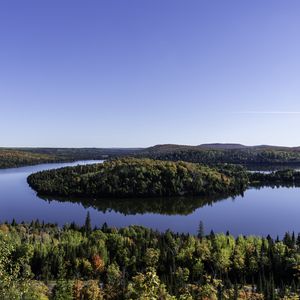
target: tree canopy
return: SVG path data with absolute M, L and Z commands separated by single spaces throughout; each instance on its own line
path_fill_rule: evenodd
M 102 164 L 60 168 L 55 170 L 44 171 L 33 174 L 28 177 L 28 182 L 39 194 L 63 196 L 87 196 L 110 197 L 138 197 L 200 195 L 234 194 L 243 192 L 248 183 L 247 172 L 242 167 L 226 165 L 212 168 L 204 165 L 182 162 L 174 162 L 146 159 L 124 158 L 107 161 Z
M 212 234 L 206 235 L 202 232 L 198 237 L 187 234 L 179 234 L 169 231 L 162 233 L 138 226 L 132 226 L 118 229 L 106 227 L 90 229 L 88 216 L 83 227 L 72 223 L 62 228 L 52 224 L 45 224 L 35 220 L 30 224 L 13 222 L 0 224 L 0 299 L 26 299 L 30 300 L 45 299 L 97 299 L 249 299 L 277 299 L 285 297 L 291 299 L 300 293 L 300 237 L 287 233 L 282 240 L 269 237 L 242 236 L 234 237 L 229 234 Z

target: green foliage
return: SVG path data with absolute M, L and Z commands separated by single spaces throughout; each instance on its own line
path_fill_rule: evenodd
M 29 289 L 29 280 L 31 276 L 31 268 L 29 264 L 33 254 L 32 250 L 32 246 L 28 244 L 20 244 L 20 240 L 15 238 L 8 233 L 5 228 L 5 234 L 0 232 L 0 299 L 6 300 L 11 299 L 21 299 L 25 296 Z M 2 227 L 1 230 L 2 230 L 6 227 Z
M 154 159 L 177 161 L 185 161 L 197 163 L 201 163 L 214 165 L 218 163 L 223 163 L 249 165 L 265 165 L 288 164 L 300 164 L 300 153 L 299 148 L 286 148 L 268 146 L 264 147 L 243 147 L 236 149 L 217 147 L 189 146 L 181 145 L 159 145 L 154 147 L 146 148 L 135 154 L 140 157 L 146 157 Z
M 105 159 L 128 156 L 143 157 L 162 160 L 183 161 L 214 165 L 218 163 L 241 164 L 251 166 L 285 164 L 300 164 L 300 153 L 299 148 L 275 147 L 265 146 L 267 147 L 219 147 L 213 146 L 209 147 L 197 146 L 173 145 L 160 145 L 143 149 L 139 148 L 60 148 L 0 148 L 0 168 L 16 167 L 21 166 L 49 162 L 55 162 L 79 160 L 88 160 Z
M 124 299 L 130 299 L 149 300 L 154 299 L 171 300 L 176 298 L 169 295 L 164 284 L 161 284 L 160 280 L 156 273 L 155 269 L 149 268 L 145 274 L 140 273 L 132 278 L 132 282 L 128 284 L 127 292 Z
M 134 154 L 139 149 L 129 149 L 123 148 L 118 149 L 112 148 L 0 148 L 0 168 L 7 168 L 38 164 L 44 163 L 63 162 L 79 160 L 98 160 L 121 156 Z
M 54 156 L 45 154 L 31 153 L 26 151 L 14 150 L 4 149 L 0 149 L 0 169 L 5 168 L 19 167 L 21 166 L 38 164 L 45 163 L 49 163 L 58 161 L 58 159 Z
M 244 190 L 248 183 L 247 172 L 242 167 L 228 165 L 211 168 L 202 165 L 183 162 L 172 162 L 144 159 L 138 159 L 128 158 L 109 161 L 102 164 L 98 164 L 63 168 L 54 170 L 44 171 L 33 174 L 28 177 L 29 184 L 40 194 L 62 196 L 119 197 L 138 197 L 200 195 L 233 194 L 240 193 Z
M 33 222 L 29 224 L 0 224 L 0 299 L 23 299 L 27 300 L 66 299 L 178 299 L 234 299 L 241 298 L 262 299 L 263 295 L 267 299 L 282 297 L 291 298 L 300 292 L 300 244 L 294 234 L 286 234 L 281 241 L 268 238 L 240 236 L 236 238 L 230 235 L 218 234 L 198 237 L 185 234 L 177 234 L 170 231 L 162 233 L 138 226 L 132 226 L 120 229 L 103 227 L 103 231 L 99 229 L 92 229 L 88 235 L 84 224 L 82 227 L 71 225 L 60 228 L 55 225 Z

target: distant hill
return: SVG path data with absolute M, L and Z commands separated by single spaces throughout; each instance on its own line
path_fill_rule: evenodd
M 146 148 L 140 148 L 139 151 L 154 152 L 160 151 L 161 152 L 175 151 L 190 150 L 267 150 L 295 152 L 300 152 L 300 146 L 298 147 L 275 146 L 271 145 L 261 145 L 247 146 L 242 144 L 234 143 L 209 143 L 207 144 L 202 144 L 194 146 L 192 145 L 167 144 L 161 144 Z
M 180 160 L 207 164 L 230 163 L 234 164 L 251 165 L 275 165 L 282 164 L 286 165 L 291 164 L 300 164 L 300 147 L 288 147 L 264 145 L 251 146 L 247 146 L 240 144 L 228 144 L 215 143 L 211 144 L 204 144 L 196 146 L 168 144 L 158 145 L 140 150 L 135 154 L 142 157 L 148 157 L 156 159 L 176 161 Z
M 265 145 L 261 145 L 247 146 L 242 144 L 232 143 L 214 143 L 210 144 L 202 144 L 196 147 L 207 149 L 211 149 L 218 150 L 218 149 L 223 150 L 232 150 L 237 149 L 242 150 L 240 149 L 246 150 L 244 149 L 257 150 L 268 150 L 287 151 L 300 151 L 300 147 L 289 147 L 281 146 Z
M 210 149 L 243 149 L 248 147 L 246 146 L 241 144 L 229 143 L 215 143 L 211 144 L 202 144 L 198 146 L 199 148 Z

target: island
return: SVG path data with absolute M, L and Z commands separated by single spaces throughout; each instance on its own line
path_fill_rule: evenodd
M 95 164 L 82 166 L 68 167 L 31 174 L 28 178 L 28 184 L 41 195 L 70 196 L 107 197 L 150 197 L 196 195 L 236 194 L 243 192 L 248 185 L 248 178 L 246 170 L 240 166 L 228 165 L 209 167 L 204 165 L 180 161 L 176 162 L 147 159 L 125 158 L 106 161 L 102 164 Z

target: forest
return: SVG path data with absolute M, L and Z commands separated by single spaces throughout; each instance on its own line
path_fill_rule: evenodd
M 0 148 L 0 169 L 5 168 L 11 168 L 44 163 L 65 162 L 80 160 L 98 160 L 111 158 L 121 156 L 132 154 L 135 149 L 115 148 L 69 148 Z
M 237 144 L 209 144 L 196 146 L 178 145 L 158 145 L 147 148 L 0 148 L 0 168 L 14 167 L 49 162 L 60 162 L 82 160 L 97 160 L 127 157 L 146 158 L 175 161 L 182 161 L 207 164 L 212 165 L 223 163 L 244 165 L 248 167 L 255 166 L 288 165 L 300 165 L 300 148 L 296 148 L 269 146 L 255 146 L 249 147 Z
M 34 153 L 24 151 L 8 149 L 0 149 L 0 169 L 5 168 L 19 167 L 22 166 L 39 164 L 44 163 L 51 163 L 59 161 L 62 161 L 57 158 L 51 155 L 46 154 Z
M 135 157 L 146 157 L 156 159 L 178 161 L 180 160 L 189 162 L 204 163 L 208 164 L 225 163 L 241 164 L 250 166 L 255 165 L 293 164 L 300 164 L 300 148 L 295 148 L 272 146 L 253 146 L 249 147 L 237 144 L 206 144 L 197 146 L 179 145 L 158 145 L 147 148 L 27 148 L 0 148 L 0 155 L 7 155 L 7 166 L 17 166 L 39 163 L 33 160 L 38 157 L 42 160 L 44 158 L 46 162 L 51 161 L 95 160 L 128 156 Z M 22 156 L 27 157 L 27 163 L 22 162 Z M 1 165 L 6 161 L 0 157 Z
M 61 197 L 72 196 L 94 198 L 102 198 L 105 207 L 105 198 L 130 198 L 134 199 L 152 197 L 214 196 L 218 197 L 235 196 L 243 193 L 250 186 L 258 187 L 269 186 L 300 186 L 300 172 L 292 169 L 280 170 L 268 173 L 260 172 L 249 172 L 243 166 L 227 164 L 215 164 L 213 167 L 195 163 L 165 161 L 148 159 L 120 158 L 106 161 L 102 164 L 95 164 L 82 166 L 68 167 L 31 174 L 27 179 L 30 186 L 42 196 L 54 196 Z M 99 206 L 99 201 L 95 200 L 93 206 Z M 143 201 L 143 206 L 146 207 L 147 201 Z M 135 204 L 139 202 L 134 200 Z M 157 207 L 163 206 L 158 204 Z
M 216 234 L 212 231 L 206 235 L 203 223 L 199 222 L 198 235 L 180 234 L 167 231 L 162 233 L 138 226 L 131 226 L 124 228 L 110 228 L 104 223 L 101 228 L 92 228 L 89 214 L 87 214 L 85 222 L 81 227 L 73 223 L 62 228 L 52 224 L 44 224 L 37 220 L 27 224 L 23 222 L 19 224 L 14 220 L 10 223 L 0 224 L 0 300 L 23 299 L 28 300 L 45 299 L 82 299 L 89 300 L 112 299 L 178 299 L 182 300 L 201 299 L 296 299 L 299 294 L 300 258 L 300 235 L 286 233 L 282 239 L 267 237 L 242 236 L 234 237 L 229 234 Z
M 102 164 L 97 164 L 62 168 L 54 170 L 44 171 L 32 174 L 28 178 L 28 182 L 32 188 L 36 190 L 40 195 L 106 197 L 129 197 L 133 198 L 144 197 L 176 196 L 193 195 L 208 195 L 229 194 L 233 195 L 242 193 L 248 184 L 248 179 L 246 170 L 242 167 L 230 165 L 218 166 L 213 168 L 198 164 L 183 162 L 175 162 L 145 159 L 124 158 L 106 161 Z
M 59 159 L 64 160 L 73 160 L 71 161 L 80 160 L 98 160 L 119 157 L 128 156 L 140 151 L 140 148 L 22 148 L 22 151 L 26 151 L 31 153 L 44 154 L 54 156 Z
M 225 146 L 221 147 L 220 145 L 216 146 L 193 146 L 171 145 L 159 145 L 145 149 L 136 154 L 140 157 L 147 157 L 155 159 L 177 161 L 185 161 L 197 163 L 201 163 L 213 165 L 219 163 L 239 164 L 247 166 L 258 166 L 263 165 L 267 166 L 284 164 L 287 165 L 300 164 L 300 153 L 299 148 L 277 147 L 271 146 L 261 147 L 263 146 L 252 147 L 240 146 L 240 148 Z

